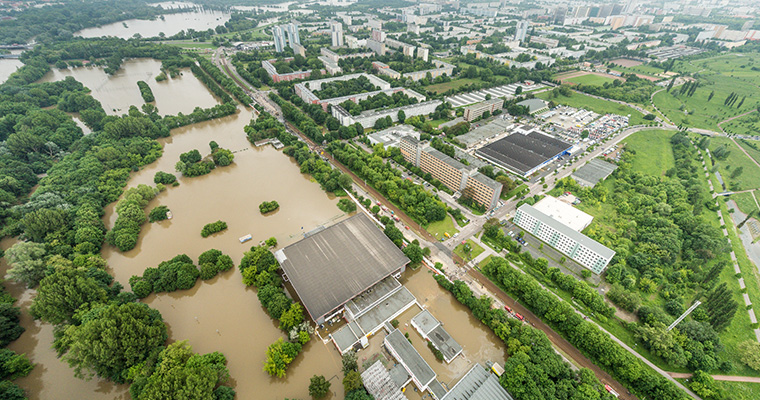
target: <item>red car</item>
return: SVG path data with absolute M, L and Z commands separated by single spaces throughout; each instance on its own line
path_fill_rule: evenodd
M 515 312 L 514 314 L 516 318 L 520 320 L 520 321 L 524 321 L 524 317 L 520 314 Z
M 505 310 L 506 310 L 510 313 L 512 313 L 512 309 L 508 306 L 506 305 L 504 306 Z

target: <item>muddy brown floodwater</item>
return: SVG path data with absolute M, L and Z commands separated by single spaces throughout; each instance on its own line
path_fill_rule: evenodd
M 18 59 L 0 59 L 0 83 L 4 82 L 8 79 L 10 75 L 24 64 Z
M 135 34 L 139 34 L 143 37 L 158 37 L 160 33 L 164 33 L 168 38 L 184 30 L 191 29 L 198 31 L 204 31 L 222 25 L 230 19 L 230 14 L 218 11 L 198 9 L 192 12 L 163 15 L 163 20 L 159 17 L 155 20 L 141 20 L 135 19 L 117 22 L 99 27 L 89 28 L 76 32 L 75 35 L 87 38 L 106 36 L 112 36 L 124 39 L 132 38 Z
M 137 81 L 143 80 L 150 86 L 155 98 L 154 104 L 158 109 L 160 115 L 175 115 L 179 113 L 190 114 L 196 107 L 207 108 L 212 107 L 220 102 L 192 73 L 189 69 L 182 69 L 182 75 L 175 78 L 170 78 L 161 82 L 156 82 L 155 77 L 160 74 L 161 62 L 153 59 L 142 58 L 124 61 L 120 69 L 112 76 L 107 75 L 102 68 L 93 66 L 74 68 L 61 69 L 54 68 L 42 78 L 41 82 L 59 81 L 71 76 L 82 83 L 92 91 L 91 95 L 101 103 L 106 113 L 110 115 L 119 115 L 127 113 L 131 104 L 141 108 L 144 103 L 137 85 Z

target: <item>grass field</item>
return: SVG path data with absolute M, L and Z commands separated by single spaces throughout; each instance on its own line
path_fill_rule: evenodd
M 537 97 L 560 104 L 567 105 L 577 108 L 581 108 L 593 111 L 600 114 L 604 114 L 611 113 L 625 116 L 630 114 L 629 125 L 634 125 L 643 124 L 649 121 L 644 120 L 644 115 L 638 111 L 628 106 L 617 103 L 611 101 L 594 98 L 580 93 L 574 93 L 569 97 L 562 96 L 554 97 L 551 91 L 536 94 Z
M 749 114 L 725 123 L 721 125 L 722 130 L 730 134 L 749 135 L 757 135 L 760 130 L 760 113 L 754 112 Z
M 480 84 L 484 82 L 478 78 L 474 79 L 466 78 L 461 78 L 463 79 L 458 79 L 447 82 L 436 84 L 431 85 L 426 87 L 427 90 L 432 91 L 438 93 L 444 93 L 452 89 L 456 89 L 460 87 L 474 83 Z
M 465 244 L 460 244 L 454 249 L 454 253 L 459 256 L 466 261 L 472 260 L 485 251 L 482 247 L 470 239 L 468 239 Z M 469 254 L 465 252 L 465 246 L 467 245 L 471 246 L 471 250 Z
M 754 141 L 749 140 L 737 139 L 737 143 L 757 162 L 760 163 L 760 142 Z
M 527 189 L 529 187 L 525 184 L 521 184 L 510 191 L 508 192 L 502 192 L 501 198 L 504 199 L 509 199 L 513 197 L 519 193 L 521 193 Z
M 594 85 L 601 86 L 609 82 L 613 82 L 614 79 L 601 76 L 593 74 L 584 75 L 575 77 L 567 79 L 566 81 L 578 84 L 589 85 Z
M 727 159 L 723 161 L 716 160 L 721 174 L 729 190 L 744 190 L 760 188 L 760 168 L 748 157 L 744 154 L 741 150 L 730 138 L 720 137 L 713 137 L 710 141 L 710 151 L 714 151 L 717 148 L 724 145 L 728 146 L 730 153 Z M 743 172 L 736 178 L 731 177 L 732 172 L 739 167 L 743 167 Z
M 732 400 L 755 400 L 760 399 L 760 383 L 742 382 L 716 381 L 715 380 L 715 385 L 723 390 L 727 394 L 729 394 Z
M 627 149 L 635 151 L 637 156 L 633 158 L 632 169 L 648 174 L 658 176 L 664 175 L 667 170 L 674 167 L 675 163 L 669 140 L 675 132 L 655 129 L 636 132 L 624 140 Z
M 450 236 L 458 232 L 455 226 L 451 216 L 447 215 L 442 221 L 438 221 L 430 224 L 425 228 L 429 233 L 438 238 L 444 237 L 444 233 L 448 232 Z
M 663 73 L 664 71 L 663 69 L 651 66 L 647 64 L 642 64 L 637 66 L 625 67 L 616 65 L 611 69 L 626 73 L 631 73 L 644 75 L 649 76 L 660 79 L 663 79 L 656 75 Z
M 718 131 L 717 123 L 726 119 L 743 113 L 757 107 L 756 95 L 760 81 L 760 71 L 752 71 L 751 66 L 756 60 L 760 61 L 760 53 L 747 53 L 745 54 L 731 54 L 688 62 L 677 62 L 674 71 L 681 72 L 698 73 L 699 87 L 691 97 L 684 95 L 674 94 L 679 87 L 673 88 L 670 93 L 663 91 L 654 96 L 654 103 L 673 123 L 686 125 L 692 127 Z M 731 93 L 735 93 L 740 97 L 732 107 L 725 106 L 724 102 Z M 747 98 L 741 107 L 737 107 L 745 95 Z M 708 102 L 709 96 L 714 90 L 714 97 Z
M 730 196 L 736 203 L 738 207 L 743 213 L 747 214 L 753 211 L 757 211 L 759 210 L 754 198 L 752 192 L 745 192 L 741 193 L 737 193 Z

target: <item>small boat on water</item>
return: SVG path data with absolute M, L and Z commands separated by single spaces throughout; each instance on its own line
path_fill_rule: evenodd
M 244 243 L 250 240 L 252 240 L 252 235 L 250 234 L 243 236 L 239 238 L 240 243 Z

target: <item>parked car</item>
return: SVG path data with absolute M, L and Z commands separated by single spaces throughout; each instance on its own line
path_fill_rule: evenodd
M 512 311 L 511 307 L 510 307 L 506 305 L 504 306 L 505 310 L 506 310 L 510 313 L 512 313 Z

